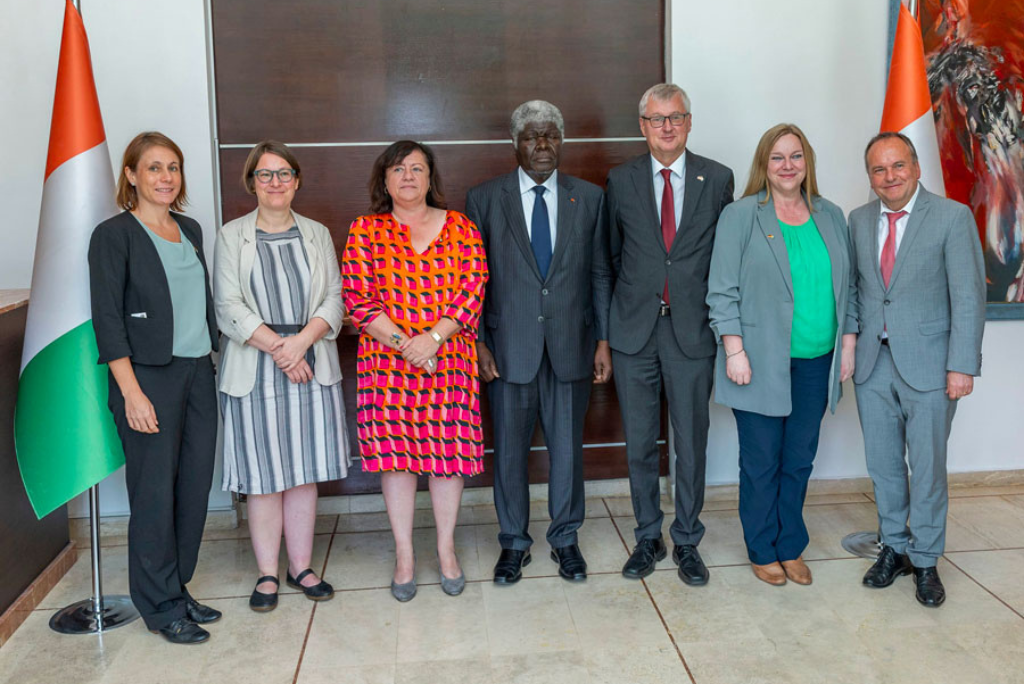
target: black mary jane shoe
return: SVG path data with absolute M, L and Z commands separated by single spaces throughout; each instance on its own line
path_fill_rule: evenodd
M 211 607 L 201 604 L 192 597 L 186 594 L 186 615 L 188 619 L 197 624 L 208 624 L 218 621 L 222 616 L 222 612 Z
M 308 587 L 302 585 L 301 582 L 305 577 L 313 573 L 311 567 L 299 573 L 297 577 L 293 578 L 288 570 L 286 577 L 287 584 L 292 587 L 301 590 L 308 599 L 315 601 L 325 601 L 334 597 L 334 591 L 332 585 L 322 580 L 318 584 Z
M 206 641 L 210 638 L 209 632 L 193 622 L 187 617 L 181 617 L 162 627 L 156 630 L 150 630 L 155 633 L 159 633 L 169 642 L 175 644 L 189 645 L 202 643 Z
M 276 590 L 270 594 L 261 592 L 254 588 L 249 600 L 249 606 L 253 611 L 260 612 L 268 612 L 273 610 L 277 607 L 278 601 L 278 594 Z M 275 586 L 279 586 L 279 581 L 276 576 L 261 576 L 256 583 L 256 587 L 265 582 L 273 582 Z

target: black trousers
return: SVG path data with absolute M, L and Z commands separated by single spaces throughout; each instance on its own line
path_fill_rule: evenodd
M 706 529 L 699 518 L 704 499 L 707 443 L 709 426 L 709 404 L 713 381 L 714 356 L 693 359 L 685 355 L 678 345 L 669 317 L 660 317 L 645 347 L 635 354 L 626 354 L 613 350 L 613 364 L 617 393 L 623 418 L 631 494 L 636 524 L 634 535 L 636 540 L 661 538 L 664 515 L 660 507 L 659 470 L 660 394 L 664 385 L 674 438 L 675 460 L 675 517 L 669 529 L 674 545 L 699 545 Z
M 131 513 L 128 536 L 129 582 L 132 600 L 149 629 L 157 629 L 185 615 L 186 585 L 192 577 L 197 563 L 214 469 L 218 413 L 212 359 L 208 356 L 199 358 L 174 357 L 167 366 L 133 365 L 134 372 L 143 391 L 153 404 L 159 424 L 159 433 L 147 434 L 132 430 L 127 423 L 123 396 L 111 374 L 109 403 L 125 452 L 127 488 Z
M 585 506 L 583 471 L 583 426 L 592 387 L 592 379 L 564 382 L 557 379 L 545 349 L 538 373 L 530 382 L 523 384 L 509 383 L 500 378 L 491 381 L 489 389 L 495 441 L 494 484 L 495 505 L 500 526 L 499 542 L 504 549 L 529 550 L 533 541 L 528 532 L 529 520 L 528 460 L 532 437 L 539 414 L 550 461 L 548 506 L 551 521 L 545 538 L 554 549 L 578 543 L 578 530 L 584 522 Z

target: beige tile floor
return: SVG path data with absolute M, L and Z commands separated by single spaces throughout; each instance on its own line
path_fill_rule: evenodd
M 465 507 L 455 539 L 469 583 L 463 595 L 454 599 L 440 592 L 430 513 L 419 512 L 416 519 L 419 595 L 408 604 L 397 604 L 387 589 L 394 557 L 385 514 L 372 513 L 320 516 L 313 562 L 338 589 L 335 600 L 316 605 L 290 589 L 283 590 L 278 610 L 268 614 L 251 613 L 246 602 L 255 574 L 247 527 L 214 531 L 204 543 L 192 594 L 226 613 L 207 645 L 177 648 L 148 633 L 139 622 L 97 638 L 60 636 L 46 626 L 54 609 L 89 595 L 90 578 L 87 552 L 0 652 L 0 681 L 22 684 L 102 683 L 426 684 L 628 683 L 768 684 L 835 683 L 1020 684 L 1024 679 L 1024 496 L 1020 488 L 992 487 L 956 491 L 950 507 L 949 549 L 939 566 L 950 598 L 940 610 L 917 606 L 909 577 L 880 592 L 859 585 L 869 562 L 849 556 L 839 543 L 845 533 L 875 526 L 874 503 L 862 494 L 815 495 L 804 510 L 812 540 L 805 554 L 816 576 L 813 586 L 767 587 L 749 573 L 735 501 L 711 501 L 702 516 L 708 530 L 701 548 L 713 576 L 708 586 L 694 589 L 680 583 L 669 560 L 643 582 L 629 582 L 618 574 L 633 542 L 629 499 L 588 499 L 588 521 L 581 531 L 581 545 L 591 569 L 587 583 L 573 585 L 558 578 L 543 537 L 548 513 L 543 502 L 533 506 L 534 559 L 518 586 L 499 588 L 488 580 L 498 551 L 494 513 L 491 507 Z M 104 579 L 108 594 L 128 592 L 124 538 L 103 539 Z

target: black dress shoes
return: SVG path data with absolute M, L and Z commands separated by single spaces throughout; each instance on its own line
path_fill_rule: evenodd
M 570 581 L 585 581 L 587 577 L 586 571 L 587 567 L 586 563 L 577 544 L 572 544 L 567 546 L 558 548 L 553 548 L 550 555 L 552 560 L 558 564 L 558 572 L 561 577 Z
M 927 568 L 914 568 L 913 571 L 917 585 L 916 592 L 916 598 L 918 602 L 927 607 L 940 607 L 945 600 L 945 594 L 944 587 L 934 566 Z
M 210 637 L 209 632 L 193 622 L 187 617 L 182 617 L 156 630 L 150 630 L 156 633 L 160 633 L 168 642 L 176 644 L 196 644 L 206 642 Z
M 685 583 L 691 586 L 702 586 L 708 583 L 709 577 L 709 572 L 702 559 L 695 545 L 676 545 L 673 551 L 673 560 L 678 566 L 678 576 Z
M 307 568 L 293 578 L 289 570 L 286 575 L 286 583 L 290 586 L 303 592 L 307 599 L 315 601 L 323 601 L 330 600 L 334 595 L 334 591 L 332 585 L 322 579 L 318 584 L 310 586 L 305 586 L 301 584 L 302 580 L 309 575 L 313 574 L 312 568 Z
M 502 549 L 501 553 L 494 569 L 494 583 L 505 585 L 513 584 L 519 581 L 522 576 L 522 568 L 531 563 L 531 556 L 529 551 L 522 551 L 510 549 Z
M 272 593 L 263 593 L 254 588 L 249 600 L 249 606 L 253 611 L 260 612 L 268 612 L 273 610 L 277 607 L 278 601 L 278 594 L 276 590 Z M 268 575 L 259 578 L 256 583 L 256 587 L 265 582 L 273 582 L 275 586 L 279 586 L 279 581 L 277 577 Z
M 638 542 L 622 570 L 622 575 L 629 579 L 641 579 L 649 575 L 653 572 L 658 561 L 663 560 L 667 554 L 667 549 L 664 540 L 660 537 L 655 539 L 643 539 Z
M 897 577 L 909 574 L 914 570 L 909 557 L 905 554 L 897 553 L 892 547 L 884 545 L 874 565 L 868 570 L 863 579 L 863 584 L 872 588 L 884 588 L 890 586 Z
M 186 615 L 188 619 L 197 624 L 206 624 L 214 622 L 218 620 L 222 617 L 222 612 L 208 606 L 202 605 L 189 595 L 186 595 Z

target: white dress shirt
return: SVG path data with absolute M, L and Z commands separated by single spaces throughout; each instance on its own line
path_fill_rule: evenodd
M 535 203 L 538 199 L 537 195 L 532 189 L 538 185 L 520 166 L 518 172 L 522 204 L 525 217 L 528 235 L 532 238 L 532 218 Z M 554 248 L 557 231 L 557 169 L 547 179 L 542 185 L 546 189 L 542 196 L 548 211 L 552 250 Z
M 899 211 L 906 211 L 906 215 L 899 218 L 896 222 L 896 239 L 895 246 L 897 255 L 898 250 L 920 191 L 921 187 L 919 183 L 916 190 L 910 201 Z M 879 204 L 881 208 L 878 221 L 877 239 L 879 263 L 889 231 L 889 224 L 887 214 L 892 213 L 898 213 L 888 209 L 884 202 Z
M 651 158 L 656 208 L 660 224 L 662 198 L 664 190 L 664 179 L 661 173 L 662 169 L 668 168 L 671 172 L 671 177 L 676 230 L 680 223 L 684 197 L 685 156 L 685 150 L 669 167 L 663 166 L 652 154 Z

